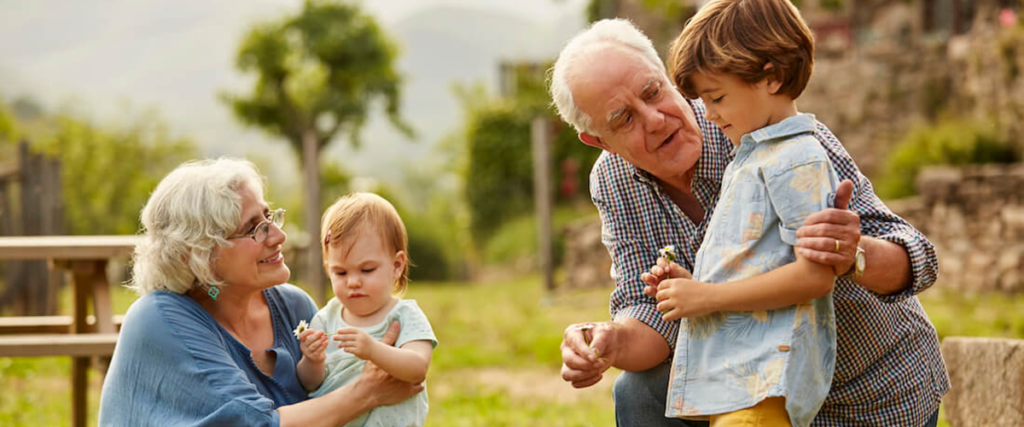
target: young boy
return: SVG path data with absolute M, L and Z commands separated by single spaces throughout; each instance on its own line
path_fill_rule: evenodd
M 828 157 L 813 135 L 817 123 L 813 116 L 798 113 L 794 102 L 808 83 L 813 67 L 813 38 L 798 12 L 787 0 L 711 0 L 693 17 L 672 47 L 669 62 L 670 75 L 684 96 L 703 99 L 707 116 L 735 145 L 735 158 L 723 175 L 721 196 L 694 264 L 694 280 L 662 281 L 657 296 L 666 321 L 687 316 L 680 328 L 668 391 L 666 416 L 710 420 L 712 425 L 808 426 L 826 398 L 834 371 L 836 341 L 834 311 L 831 295 L 835 274 L 831 268 L 794 255 L 795 231 L 808 215 L 830 206 L 838 180 Z M 729 299 L 732 292 L 757 292 L 762 303 L 741 312 L 700 312 L 700 301 Z M 762 310 L 777 301 L 807 300 L 782 309 Z

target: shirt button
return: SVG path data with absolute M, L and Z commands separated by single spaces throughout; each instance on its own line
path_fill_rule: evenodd
M 778 345 L 778 350 L 782 352 L 787 352 L 790 350 L 790 346 L 786 345 L 780 345 L 779 347 Z

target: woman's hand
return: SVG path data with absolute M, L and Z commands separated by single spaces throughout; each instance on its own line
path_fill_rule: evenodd
M 365 330 L 358 328 L 343 328 L 338 330 L 336 334 L 332 339 L 339 342 L 338 347 L 355 356 L 363 360 L 370 360 L 374 349 L 379 343 L 374 340 Z
M 300 334 L 301 350 L 304 357 L 315 363 L 320 363 L 324 361 L 326 357 L 326 348 L 328 343 L 327 336 L 324 332 L 318 330 L 308 329 Z

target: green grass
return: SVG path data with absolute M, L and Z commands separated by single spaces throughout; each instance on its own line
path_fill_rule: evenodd
M 617 372 L 610 373 L 597 387 L 583 390 L 572 389 L 559 378 L 560 356 L 558 347 L 564 327 L 573 322 L 607 319 L 608 289 L 577 291 L 546 296 L 536 276 L 485 284 L 413 282 L 406 296 L 417 301 L 428 315 L 440 342 L 428 376 L 431 409 L 428 416 L 427 426 L 602 426 L 615 424 L 610 387 Z M 0 426 L 68 425 L 70 420 L 69 358 L 0 358 Z M 988 336 L 1024 339 L 1024 295 L 973 295 L 933 288 L 922 295 L 921 301 L 941 336 Z M 90 422 L 95 426 L 100 381 L 95 375 L 90 380 Z M 119 288 L 113 294 L 115 311 L 123 313 L 134 299 L 134 295 Z M 63 306 L 67 308 L 69 299 L 65 296 Z M 940 417 L 940 426 L 948 425 Z

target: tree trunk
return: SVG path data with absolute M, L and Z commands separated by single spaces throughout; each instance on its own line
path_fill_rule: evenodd
M 320 242 L 320 206 L 319 141 L 313 129 L 307 129 L 303 134 L 303 147 L 302 160 L 306 193 L 305 216 L 305 224 L 309 238 L 306 249 L 305 266 L 305 281 L 318 303 L 324 303 L 325 294 L 322 281 L 323 273 Z

